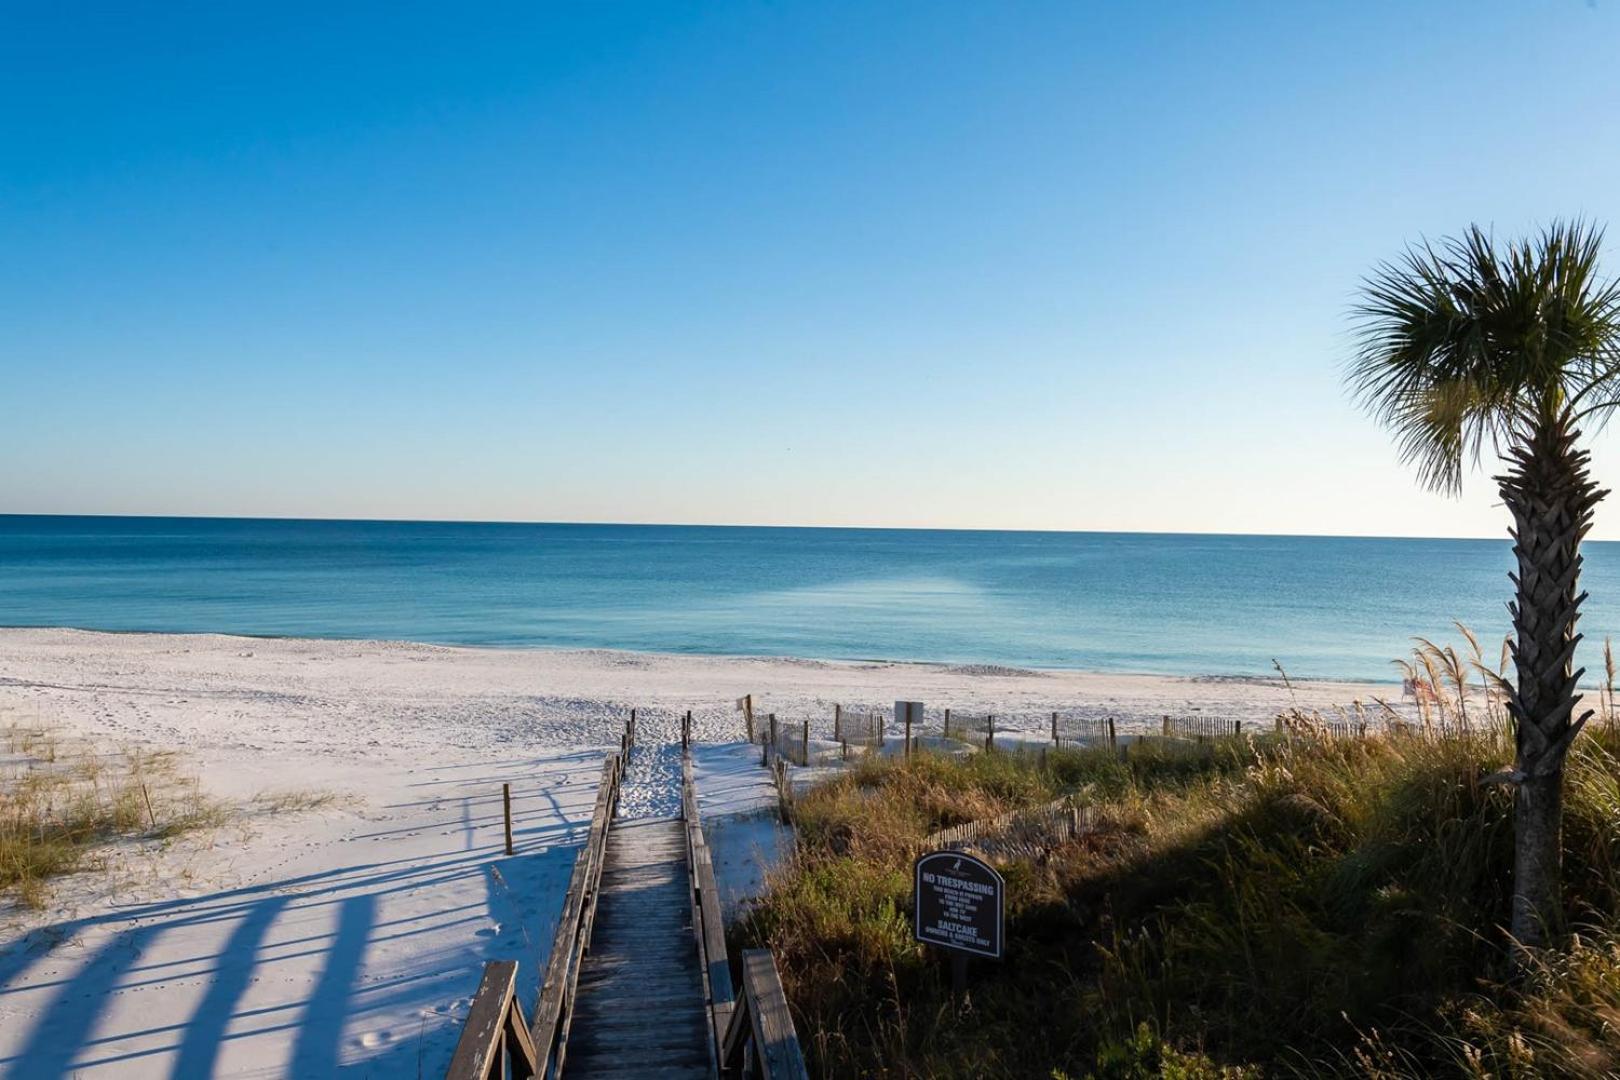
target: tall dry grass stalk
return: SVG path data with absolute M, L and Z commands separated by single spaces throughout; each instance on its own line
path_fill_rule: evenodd
M 1425 733 L 1439 737 L 1451 737 L 1473 733 L 1480 712 L 1470 715 L 1470 702 L 1482 709 L 1485 726 L 1506 731 L 1511 721 L 1506 706 L 1509 689 L 1506 679 L 1510 661 L 1510 639 L 1504 638 L 1495 667 L 1487 662 L 1478 637 L 1465 623 L 1454 623 L 1465 642 L 1466 657 L 1450 644 L 1442 645 L 1422 636 L 1414 638 L 1415 645 L 1409 657 L 1393 661 L 1414 701 L 1418 722 Z

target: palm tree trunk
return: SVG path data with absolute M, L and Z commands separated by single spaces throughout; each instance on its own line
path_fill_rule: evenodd
M 1573 670 L 1573 654 L 1581 636 L 1574 631 L 1584 593 L 1577 593 L 1581 560 L 1578 546 L 1590 527 L 1595 506 L 1606 494 L 1588 476 L 1589 455 L 1577 447 L 1578 434 L 1567 412 L 1541 422 L 1524 442 L 1508 450 L 1509 472 L 1496 478 L 1501 496 L 1514 518 L 1516 600 L 1509 605 L 1514 631 L 1512 651 L 1518 683 L 1508 702 L 1516 733 L 1515 877 L 1510 929 L 1514 939 L 1514 966 L 1522 971 L 1536 949 L 1561 932 L 1561 824 L 1564 763 L 1572 741 L 1591 713 L 1574 716 L 1581 699 L 1576 686 L 1584 670 Z

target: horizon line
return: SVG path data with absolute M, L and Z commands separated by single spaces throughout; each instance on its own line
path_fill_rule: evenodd
M 568 526 L 630 528 L 757 529 L 908 532 L 965 532 L 1116 536 L 1196 536 L 1240 538 L 1414 540 L 1509 542 L 1512 536 L 1389 535 L 1383 534 L 1251 532 L 1151 529 L 1075 529 L 974 526 L 926 526 L 795 524 L 732 522 L 623 522 L 584 520 L 485 519 L 206 514 L 71 513 L 32 513 L 0 511 L 0 518 L 62 518 L 244 522 L 525 526 Z M 1588 539 L 1585 543 L 1608 543 L 1616 540 Z

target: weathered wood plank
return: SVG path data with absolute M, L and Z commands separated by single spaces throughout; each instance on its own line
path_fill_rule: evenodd
M 571 1003 L 581 954 L 590 937 L 597 888 L 624 763 L 619 754 L 610 754 L 605 762 L 585 846 L 577 857 L 531 1027 L 531 1037 L 544 1062 L 551 1062 L 560 1069 L 560 1059 L 553 1062 L 554 1050 L 567 1033 L 567 1005 Z
M 764 1080 L 808 1080 L 808 1075 L 787 1002 L 774 961 L 769 950 L 755 949 L 742 952 L 742 972 L 757 1053 L 764 1067 Z
M 714 873 L 712 856 L 703 834 L 691 760 L 688 756 L 683 761 L 683 811 L 686 825 L 687 857 L 692 876 L 694 925 L 704 973 L 704 991 L 709 1010 L 709 1039 L 714 1055 L 715 1068 L 719 1069 L 722 1038 L 728 1024 L 734 996 L 717 885 Z
M 521 1009 L 514 1000 L 518 964 L 514 961 L 492 961 L 486 964 L 480 986 L 473 998 L 468 1016 L 446 1075 L 447 1080 L 483 1080 L 502 1073 L 501 1060 L 506 1038 L 516 1038 L 517 1046 L 513 1069 L 514 1078 L 532 1077 L 539 1066 L 534 1048 L 522 1023 Z
M 573 1026 L 566 1043 L 567 1076 L 644 1075 L 713 1075 L 700 957 L 695 945 L 685 826 L 679 818 L 615 823 L 609 834 L 597 896 L 597 912 L 589 950 L 579 968 Z

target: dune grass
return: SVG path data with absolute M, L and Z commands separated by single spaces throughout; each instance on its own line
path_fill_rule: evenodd
M 797 801 L 800 849 L 737 935 L 775 951 L 816 1072 L 824 1075 L 967 1076 L 1602 1076 L 1620 1073 L 1620 733 L 1607 724 L 1582 737 L 1569 763 L 1565 833 L 1568 942 L 1529 983 L 1510 990 L 1503 962 L 1512 852 L 1511 792 L 1489 779 L 1513 754 L 1502 727 L 1488 723 L 1357 739 L 1223 739 L 1206 754 L 1146 745 L 1125 764 L 1106 750 L 1068 750 L 1037 758 L 992 754 L 867 761 Z M 977 964 L 967 1001 L 952 1001 L 947 966 L 909 937 L 910 864 L 931 830 L 1043 801 L 1075 791 L 1097 811 L 1098 828 L 1041 860 L 1008 862 L 1006 961 Z
M 26 908 L 44 905 L 52 878 L 95 866 L 111 842 L 122 840 L 163 841 L 195 830 L 220 825 L 229 819 L 230 807 L 204 793 L 197 778 L 186 773 L 177 754 L 128 748 L 110 751 L 66 738 L 39 724 L 13 721 L 0 728 L 0 743 L 5 749 L 4 765 L 0 765 L 0 895 Z

